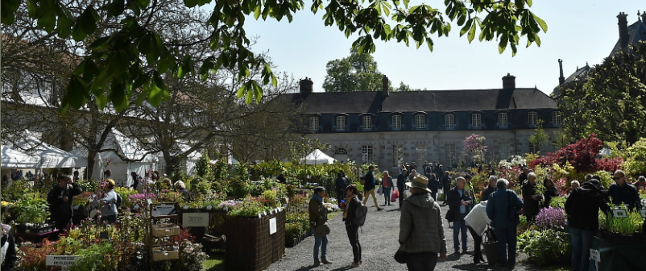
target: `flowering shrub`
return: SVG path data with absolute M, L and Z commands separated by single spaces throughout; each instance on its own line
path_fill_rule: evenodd
M 584 138 L 577 142 L 566 146 L 554 153 L 549 153 L 545 156 L 541 157 L 530 162 L 528 166 L 533 167 L 537 165 L 550 166 L 554 164 L 563 165 L 564 166 L 568 161 L 577 172 L 592 172 L 602 169 L 599 167 L 613 167 L 614 163 L 621 161 L 617 159 L 600 161 L 602 159 L 596 159 L 596 158 L 603 146 L 603 142 L 594 135 L 596 134 L 592 134 L 585 138 Z
M 470 155 L 470 157 L 473 161 L 480 162 L 484 160 L 486 151 L 487 151 L 487 146 L 484 145 L 485 141 L 485 137 L 475 134 L 473 134 L 465 138 L 464 142 L 463 154 L 466 156 Z
M 539 227 L 543 229 L 561 230 L 565 228 L 566 222 L 566 216 L 562 208 L 555 208 L 551 207 L 541 209 L 535 219 L 535 224 Z
M 202 245 L 199 243 L 194 243 L 189 240 L 185 239 L 180 242 L 180 246 L 181 256 L 179 263 L 180 267 L 179 270 L 192 271 L 198 271 L 202 270 L 202 263 L 209 257 L 206 253 L 202 251 Z

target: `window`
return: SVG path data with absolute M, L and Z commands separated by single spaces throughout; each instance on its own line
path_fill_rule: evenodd
M 392 125 L 392 129 L 400 129 L 402 128 L 401 121 L 401 115 L 397 114 L 391 116 Z
M 457 163 L 456 149 L 456 145 L 454 144 L 445 144 L 446 157 L 446 161 L 448 161 L 450 166 L 452 166 Z
M 559 111 L 553 111 L 552 114 L 552 123 L 555 125 L 561 125 L 561 115 Z
M 427 150 L 427 146 L 424 144 L 417 144 L 415 145 L 416 151 L 417 157 L 416 157 L 418 162 L 422 163 L 427 160 L 426 158 Z M 420 173 L 423 173 L 421 170 Z
M 477 113 L 473 113 L 475 114 L 472 114 L 472 127 L 476 128 L 480 128 L 481 126 L 481 114 Z
M 530 141 L 529 146 L 529 152 L 534 154 L 539 152 L 540 150 L 540 146 L 539 144 L 531 143 Z
M 508 126 L 508 117 L 507 113 L 498 113 L 498 125 L 502 127 L 504 127 Z
M 364 130 L 371 130 L 372 128 L 372 116 L 368 115 L 364 115 L 363 117 L 362 115 L 362 126 Z
M 373 150 L 372 145 L 362 145 L 362 159 L 363 163 L 372 163 L 373 159 Z
M 426 125 L 425 120 L 425 114 L 416 114 L 415 117 L 415 127 L 419 129 L 420 128 L 425 128 Z
M 341 131 L 345 130 L 346 124 L 346 117 L 344 116 L 336 116 L 336 129 Z
M 448 128 L 454 128 L 455 126 L 455 118 L 453 114 L 446 114 L 445 117 L 445 127 Z
M 529 112 L 528 113 L 528 124 L 532 126 L 536 126 L 537 124 L 537 118 L 538 120 L 537 112 L 533 111 Z
M 310 119 L 310 129 L 313 131 L 318 131 L 319 127 L 319 117 L 317 116 L 311 116 Z
M 335 152 L 335 155 L 347 155 L 347 152 L 345 148 L 337 148 Z
M 394 145 L 392 146 L 393 150 L 393 156 L 392 154 L 393 160 L 393 166 L 398 166 L 402 164 L 403 164 L 403 146 L 401 145 Z

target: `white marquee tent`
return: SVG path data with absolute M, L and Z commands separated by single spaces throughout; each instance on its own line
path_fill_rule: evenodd
M 88 162 L 78 161 L 78 156 L 43 142 L 37 139 L 36 133 L 25 131 L 26 137 L 18 139 L 14 142 L 15 146 L 6 146 L 2 145 L 2 168 L 63 168 L 86 167 Z M 37 160 L 37 165 L 32 163 Z M 9 164 L 14 162 L 14 167 Z M 29 158 L 25 157 L 26 154 Z M 5 146 L 7 151 L 5 152 Z M 5 165 L 5 159 L 7 162 Z
M 306 164 L 331 164 L 336 160 L 333 158 L 324 153 L 319 149 L 315 149 L 312 153 L 308 154 L 304 159 L 303 157 L 303 162 Z
M 1 168 L 37 168 L 40 163 L 40 157 L 36 156 L 30 155 L 21 151 L 13 149 L 6 145 L 2 145 L 1 150 Z

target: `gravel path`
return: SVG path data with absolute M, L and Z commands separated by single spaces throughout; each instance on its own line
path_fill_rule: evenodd
M 398 248 L 399 221 L 400 215 L 397 202 L 389 206 L 384 206 L 382 211 L 377 211 L 371 198 L 367 204 L 369 208 L 365 225 L 359 230 L 359 239 L 362 246 L 362 265 L 351 270 L 407 270 L 406 265 L 397 263 L 392 257 Z M 328 223 L 331 229 L 327 251 L 327 259 L 333 263 L 314 268 L 312 252 L 314 237 L 308 237 L 293 248 L 286 248 L 285 255 L 281 260 L 270 265 L 267 270 L 274 271 L 303 270 L 348 270 L 353 258 L 351 247 L 346 234 L 345 226 L 341 220 L 342 213 L 337 213 Z M 486 263 L 474 264 L 472 255 L 450 255 L 453 251 L 452 229 L 448 229 L 448 222 L 444 219 L 445 236 L 447 240 L 448 256 L 447 260 L 438 262 L 435 270 L 509 270 L 505 268 L 490 268 Z M 516 270 L 541 270 L 526 263 L 526 256 L 521 253 L 517 258 Z M 473 252 L 473 240 L 469 234 L 468 242 L 469 252 Z M 448 209 L 448 206 L 442 206 L 442 218 Z M 384 200 L 378 196 L 380 205 Z

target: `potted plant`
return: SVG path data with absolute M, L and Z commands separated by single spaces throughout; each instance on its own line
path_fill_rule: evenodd
M 18 201 L 13 205 L 12 209 L 16 217 L 15 222 L 21 224 L 18 228 L 27 232 L 30 232 L 30 228 L 36 230 L 44 227 L 48 227 L 45 223 L 51 214 L 48 210 L 47 200 L 34 193 L 27 193 Z

